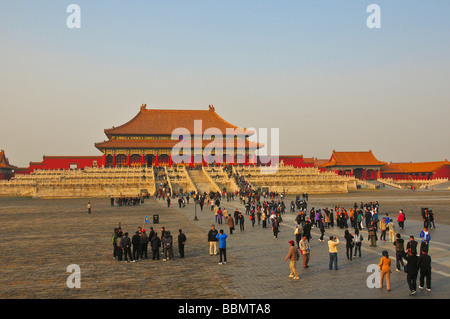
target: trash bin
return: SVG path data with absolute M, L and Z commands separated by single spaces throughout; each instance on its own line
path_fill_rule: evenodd
M 159 222 L 159 215 L 153 215 L 153 224 L 158 224 Z

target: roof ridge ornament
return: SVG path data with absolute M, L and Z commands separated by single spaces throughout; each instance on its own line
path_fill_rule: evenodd
M 146 108 L 147 104 L 142 104 L 140 108 L 142 112 L 143 111 L 147 109 Z
M 214 106 L 212 105 L 207 105 L 209 106 L 209 110 L 214 112 L 215 110 Z

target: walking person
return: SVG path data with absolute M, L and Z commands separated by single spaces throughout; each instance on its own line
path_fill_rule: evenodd
M 386 241 L 386 234 L 387 226 L 386 222 L 384 218 L 382 218 L 380 224 L 380 232 L 381 230 L 380 240 L 385 241 Z
M 321 220 L 318 220 L 319 229 L 321 233 L 321 235 L 318 240 L 323 242 L 324 232 L 325 234 L 325 228 L 323 219 L 319 219 Z
M 329 249 L 329 270 L 332 270 L 334 264 L 334 269 L 337 270 L 338 270 L 338 260 L 337 251 L 338 253 L 337 247 L 339 243 L 338 237 L 330 236 L 328 243 Z
M 182 229 L 179 229 L 178 242 L 178 246 L 179 250 L 180 258 L 185 258 L 185 244 L 187 239 L 185 234 L 182 231 Z
M 417 250 L 418 242 L 416 241 L 415 240 L 414 236 L 411 235 L 410 237 L 410 241 L 407 243 L 406 250 L 410 250 L 412 254 L 417 255 Z
M 296 243 L 297 243 L 297 247 L 299 247 L 299 242 L 301 241 L 302 237 L 302 235 L 300 225 L 296 225 L 295 228 L 294 232 Z
M 435 223 L 434 214 L 432 210 L 430 210 L 429 213 L 429 228 L 431 228 L 435 229 L 436 227 L 435 228 Z
M 429 216 L 428 209 L 424 209 L 423 211 L 422 209 L 422 216 L 424 224 L 423 228 L 428 228 L 429 222 Z
M 404 228 L 405 215 L 402 209 L 401 211 L 400 209 L 399 214 L 397 220 L 399 227 L 399 228 L 403 230 Z
M 284 261 L 290 260 L 290 266 L 289 264 L 290 269 L 290 273 L 289 277 L 294 279 L 297 280 L 299 279 L 299 274 L 296 269 L 296 262 L 299 258 L 299 254 L 294 242 L 293 240 L 289 241 L 290 248 L 287 256 Z
M 88 212 L 89 216 L 91 213 L 91 204 L 89 201 L 87 205 Z
M 223 216 L 223 214 L 221 209 L 220 206 L 216 213 L 216 221 L 218 224 L 222 224 Z
M 273 234 L 275 239 L 278 239 L 278 235 L 279 229 L 278 219 L 274 219 L 272 223 L 272 228 Z
M 406 276 L 407 281 L 410 291 L 410 295 L 412 295 L 416 294 L 416 284 L 418 272 L 418 258 L 416 254 L 411 251 L 411 249 L 407 249 L 405 258 L 407 262 L 405 266 L 405 271 L 407 274 L 407 278 Z
M 239 221 L 240 231 L 244 231 L 244 226 L 245 218 L 243 214 L 241 213 L 239 216 Z
M 361 249 L 363 238 L 363 237 L 360 233 L 359 229 L 357 228 L 355 229 L 354 240 L 354 244 L 355 242 L 354 249 L 354 256 L 355 258 L 357 254 L 357 252 L 360 259 L 361 257 Z
M 381 271 L 380 276 L 380 288 L 383 288 L 383 280 L 385 276 L 386 278 L 386 282 L 387 290 L 390 291 L 391 289 L 390 278 L 391 268 L 390 270 L 391 263 L 391 259 L 389 258 L 388 251 L 386 251 L 386 250 L 382 252 L 382 256 L 379 264 L 377 265 L 379 266 Z
M 421 231 L 420 235 L 421 241 L 420 251 L 426 251 L 428 254 L 429 245 L 430 239 L 431 241 L 431 236 L 427 228 L 426 227 Z
M 303 236 L 305 236 L 306 237 L 309 242 L 311 238 L 311 228 L 312 226 L 309 219 L 307 219 L 303 227 Z
M 216 236 L 219 242 L 219 257 L 220 257 L 219 261 L 219 265 L 225 264 L 227 263 L 226 252 L 226 240 L 228 236 L 224 233 L 223 229 L 220 229 L 219 233 Z
M 427 291 L 431 291 L 431 258 L 426 251 L 421 251 L 421 253 L 418 259 L 418 267 L 420 271 L 419 282 L 419 289 L 424 289 L 425 285 L 425 278 L 426 280 L 426 289 Z
M 304 235 L 299 243 L 299 248 L 303 258 L 303 266 L 304 268 L 308 268 L 309 267 L 308 265 L 310 258 L 310 244 L 306 237 Z
M 237 225 L 238 225 L 239 221 L 239 219 L 240 213 L 238 209 L 236 209 L 233 215 L 234 219 L 234 224 Z
M 352 254 L 354 245 L 353 238 L 354 240 L 354 236 L 347 230 L 345 230 L 344 239 L 345 237 L 346 243 L 346 251 L 347 259 L 351 261 L 352 261 Z
M 395 238 L 395 225 L 392 219 L 389 219 L 389 223 L 388 223 L 387 227 L 389 234 L 389 242 L 392 243 L 394 242 Z
M 252 209 L 252 211 L 249 218 L 250 218 L 252 225 L 253 228 L 254 226 L 256 221 L 256 217 L 254 212 Z
M 211 228 L 208 233 L 208 238 L 209 246 L 210 256 L 215 255 L 217 255 L 218 251 L 217 248 L 218 240 L 216 237 L 216 236 L 218 233 L 219 232 L 215 229 L 215 225 L 211 225 Z
M 234 228 L 235 223 L 234 225 L 234 220 L 232 216 L 230 215 L 229 215 L 227 220 L 227 224 L 229 228 L 230 234 L 230 236 L 233 232 Z
M 401 272 L 401 270 L 400 266 L 401 266 L 403 270 L 405 266 L 404 267 L 403 259 L 405 256 L 404 245 L 404 241 L 401 237 L 401 234 L 397 232 L 396 239 L 393 243 L 394 246 L 395 244 L 396 258 L 396 270 L 397 272 Z

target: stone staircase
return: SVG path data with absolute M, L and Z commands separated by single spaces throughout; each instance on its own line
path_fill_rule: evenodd
M 203 167 L 202 169 L 207 176 L 211 183 L 213 183 L 219 190 L 221 192 L 225 190 L 228 192 L 232 192 L 239 191 L 239 188 L 233 178 L 228 177 L 228 173 L 222 169 L 224 168 L 222 167 Z
M 190 178 L 194 184 L 199 194 L 208 193 L 211 191 L 218 191 L 217 186 L 212 184 L 206 175 L 203 171 L 204 170 L 192 169 L 188 169 L 187 172 Z

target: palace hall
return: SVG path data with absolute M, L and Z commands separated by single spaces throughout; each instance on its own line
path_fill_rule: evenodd
M 100 165 L 107 167 L 123 167 L 173 165 L 172 149 L 184 140 L 184 145 L 188 145 L 189 156 L 183 161 L 175 164 L 195 165 L 214 164 L 241 164 L 256 163 L 256 156 L 255 151 L 262 145 L 247 140 L 254 132 L 243 129 L 227 122 L 216 113 L 214 106 L 210 105 L 208 110 L 175 110 L 147 109 L 143 103 L 138 114 L 125 124 L 104 130 L 108 140 L 95 144 L 95 147 L 103 153 Z M 210 153 L 205 155 L 205 150 L 209 147 Z M 180 134 L 176 131 L 188 134 Z

